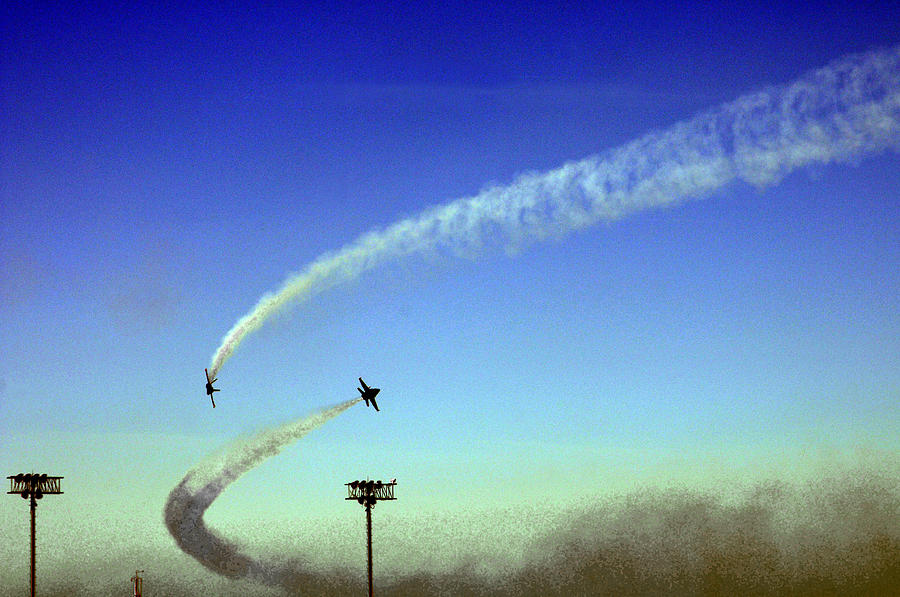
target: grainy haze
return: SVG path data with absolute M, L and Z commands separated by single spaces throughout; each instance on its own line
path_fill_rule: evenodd
M 410 569 L 380 584 L 379 595 L 557 595 L 600 594 L 631 595 L 853 595 L 888 595 L 900 581 L 900 495 L 892 474 L 857 470 L 854 477 L 818 481 L 798 489 L 776 482 L 761 484 L 744 496 L 703 494 L 695 491 L 647 491 L 616 500 L 608 498 L 559 518 L 565 522 L 532 544 L 524 557 L 493 573 L 469 555 L 455 570 L 439 572 Z M 279 560 L 256 557 L 206 527 L 202 517 L 213 502 L 233 481 L 360 401 L 354 399 L 232 444 L 223 453 L 198 464 L 171 492 L 165 508 L 165 524 L 181 549 L 208 569 L 231 580 L 247 580 L 305 595 L 340 595 L 359 591 L 357 575 L 350 571 L 323 571 L 299 554 L 286 554 Z M 166 594 L 178 594 L 174 586 Z
M 650 490 L 598 501 L 581 509 L 560 513 L 561 525 L 532 543 L 524 559 L 501 571 L 483 573 L 479 561 L 464 562 L 447 572 L 413 570 L 390 578 L 376 577 L 377 594 L 391 596 L 444 595 L 448 596 L 631 595 L 708 595 L 893 596 L 900 585 L 900 499 L 895 470 L 877 472 L 860 470 L 796 487 L 773 480 L 741 493 L 702 493 L 690 490 Z M 325 570 L 309 565 L 303 554 L 284 554 L 281 560 L 267 564 L 276 568 L 275 589 L 252 583 L 223 579 L 224 583 L 178 561 L 164 571 L 158 554 L 131 554 L 141 561 L 157 561 L 157 570 L 146 572 L 145 597 L 184 597 L 211 592 L 225 596 L 244 597 L 296 594 L 322 597 L 365 593 L 365 561 L 357 569 Z M 104 594 L 124 594 L 123 586 L 105 587 L 63 580 L 62 576 L 42 580 L 42 595 L 71 597 Z M 465 545 L 447 545 L 447 550 L 465 551 Z

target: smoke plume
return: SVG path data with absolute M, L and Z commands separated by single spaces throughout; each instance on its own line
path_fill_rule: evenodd
M 257 561 L 241 552 L 240 548 L 207 528 L 203 520 L 204 514 L 217 497 L 234 481 L 267 459 L 278 454 L 286 447 L 340 414 L 362 399 L 358 398 L 331 407 L 314 414 L 265 431 L 247 440 L 240 440 L 231 446 L 222 454 L 202 462 L 192 469 L 170 493 L 164 509 L 165 524 L 178 545 L 186 553 L 214 572 L 233 579 L 247 578 L 271 585 L 284 586 L 285 582 L 283 568 Z M 303 576 L 291 566 L 290 576 L 295 580 Z
M 806 482 L 788 478 L 767 480 L 743 485 L 740 481 L 712 490 L 681 488 L 638 488 L 624 495 L 594 495 L 580 506 L 549 512 L 546 525 L 532 517 L 539 509 L 491 511 L 457 521 L 460 526 L 447 532 L 444 519 L 417 518 L 411 521 L 412 536 L 395 535 L 394 543 L 387 543 L 387 529 L 380 525 L 376 570 L 376 594 L 394 597 L 430 596 L 475 597 L 566 597 L 574 595 L 790 596 L 803 597 L 838 596 L 895 597 L 900 583 L 900 486 L 896 462 L 881 466 L 845 469 L 833 462 L 834 474 Z M 262 581 L 269 586 L 215 578 L 147 545 L 138 552 L 100 550 L 91 561 L 76 558 L 68 566 L 55 567 L 42 584 L 41 595 L 74 597 L 120 593 L 134 561 L 156 562 L 153 570 L 148 567 L 145 594 L 184 597 L 210 592 L 227 597 L 268 597 L 282 593 L 309 597 L 365 594 L 366 586 L 364 551 L 359 544 L 356 564 L 349 568 L 335 567 L 287 547 L 280 563 L 263 565 L 244 555 L 235 556 L 233 547 L 205 530 L 190 530 L 201 521 L 208 497 L 178 486 L 166 507 L 169 529 L 185 528 L 180 545 L 191 543 L 210 552 L 203 564 L 215 571 Z M 501 517 L 513 517 L 536 530 L 521 552 L 493 532 Z M 456 532 L 473 524 L 492 546 L 486 553 L 472 544 L 469 532 Z M 424 549 L 440 544 L 433 556 L 441 565 L 428 565 L 407 550 Z M 403 563 L 388 572 L 381 563 L 392 549 L 404 550 Z M 334 539 L 316 528 L 318 545 L 328 546 Z M 198 483 L 203 472 L 191 471 Z
M 789 84 L 750 94 L 660 131 L 654 132 L 607 152 L 566 164 L 549 172 L 523 174 L 508 185 L 490 187 L 476 195 L 431 208 L 383 229 L 371 231 L 335 252 L 323 254 L 298 273 L 288 278 L 276 292 L 264 295 L 248 314 L 242 317 L 224 337 L 208 368 L 214 378 L 245 337 L 291 302 L 306 300 L 319 292 L 351 279 L 389 260 L 433 249 L 468 250 L 482 246 L 486 239 L 498 238 L 514 248 L 548 237 L 558 237 L 600 222 L 619 219 L 633 212 L 702 197 L 737 179 L 759 186 L 774 184 L 793 170 L 809 164 L 848 160 L 900 144 L 900 45 L 889 49 L 844 57 Z

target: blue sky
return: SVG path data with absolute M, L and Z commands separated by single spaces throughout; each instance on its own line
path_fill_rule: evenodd
M 771 85 L 783 85 L 842 56 L 896 45 L 900 10 L 884 6 L 780 7 L 752 4 L 719 8 L 587 5 L 579 10 L 546 3 L 477 10 L 436 3 L 419 8 L 336 6 L 232 8 L 6 7 L 2 20 L 0 142 L 0 458 L 7 475 L 28 469 L 66 476 L 67 493 L 44 510 L 64 522 L 98 482 L 118 494 L 110 530 L 136 519 L 151 527 L 163 553 L 178 554 L 161 525 L 162 499 L 189 467 L 231 439 L 354 396 L 357 375 L 382 388 L 379 415 L 358 406 L 233 487 L 241 510 L 216 521 L 233 525 L 250 508 L 271 509 L 252 480 L 283 474 L 316 515 L 333 518 L 346 511 L 328 488 L 364 475 L 399 477 L 405 494 L 396 511 L 426 514 L 447 508 L 428 499 L 427 482 L 448 477 L 472 479 L 472 494 L 457 488 L 452 495 L 471 507 L 498 508 L 497 487 L 543 475 L 557 486 L 533 497 L 547 500 L 650 483 L 697 482 L 736 473 L 814 474 L 823 461 L 881 460 L 898 450 L 900 236 L 898 155 L 893 150 L 797 170 L 772 187 L 730 183 L 710 196 L 600 224 L 507 254 L 501 244 L 461 256 L 443 249 L 390 262 L 275 317 L 249 338 L 220 372 L 216 411 L 202 392 L 203 372 L 222 337 L 263 295 L 322 254 L 427 208 L 615 147 Z M 20 522 L 23 506 L 9 499 L 1 509 L 4 528 Z M 3 579 L 19 572 L 4 564 Z

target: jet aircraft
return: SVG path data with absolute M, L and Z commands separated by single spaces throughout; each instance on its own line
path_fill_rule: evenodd
M 380 388 L 371 388 L 367 386 L 360 376 L 359 381 L 363 388 L 357 388 L 362 397 L 365 401 L 367 406 L 369 406 L 369 401 L 371 401 L 371 405 L 374 407 L 376 411 L 380 411 L 375 400 L 375 396 L 380 392 Z
M 204 369 L 206 376 L 207 381 L 206 386 L 206 392 L 209 396 L 212 402 L 213 409 L 215 408 L 215 404 L 213 396 L 213 393 L 220 390 L 213 387 L 212 384 L 217 381 L 217 378 L 210 380 L 208 370 Z

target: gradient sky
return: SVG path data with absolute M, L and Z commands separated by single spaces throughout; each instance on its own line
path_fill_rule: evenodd
M 63 476 L 64 496 L 45 498 L 38 511 L 44 565 L 117 551 L 122 565 L 93 572 L 126 582 L 135 568 L 154 569 L 155 562 L 127 560 L 129 545 L 157 545 L 161 559 L 185 560 L 161 523 L 165 496 L 191 466 L 232 439 L 353 397 L 358 375 L 381 388 L 379 415 L 358 405 L 237 483 L 209 512 L 209 524 L 229 537 L 245 537 L 249 524 L 284 528 L 252 535 L 260 549 L 273 549 L 298 525 L 299 545 L 313 545 L 327 529 L 361 531 L 362 512 L 343 502 L 343 483 L 359 477 L 398 478 L 398 502 L 378 508 L 385 526 L 518 504 L 564 504 L 651 484 L 721 485 L 769 476 L 799 480 L 836 465 L 897 467 L 900 427 L 900 159 L 894 151 L 799 170 L 767 189 L 736 182 L 701 200 L 648 211 L 509 253 L 497 247 L 462 256 L 440 251 L 391 262 L 270 321 L 246 341 L 220 373 L 215 411 L 203 391 L 203 368 L 233 323 L 292 272 L 370 230 L 531 171 L 542 171 L 600 152 L 767 86 L 785 84 L 844 55 L 898 44 L 899 6 L 782 7 L 752 4 L 728 8 L 589 5 L 576 9 L 543 3 L 491 9 L 428 2 L 415 9 L 366 5 L 245 8 L 6 6 L 0 37 L 0 474 L 34 471 Z M 9 495 L 0 507 L 4 541 L 0 549 L 0 585 L 27 578 L 27 506 Z

